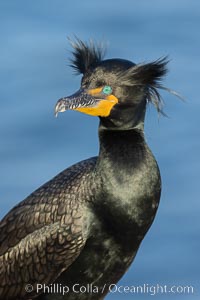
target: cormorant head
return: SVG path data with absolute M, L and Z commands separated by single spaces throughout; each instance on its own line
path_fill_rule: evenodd
M 94 116 L 100 116 L 102 126 L 112 128 L 143 128 L 143 126 L 147 102 L 152 102 L 156 107 L 159 112 L 162 112 L 161 107 L 161 98 L 156 88 L 164 88 L 160 85 L 160 81 L 166 72 L 166 58 L 161 59 L 145 64 L 136 64 L 130 61 L 117 58 L 103 60 L 104 52 L 102 47 L 93 45 L 93 43 L 87 44 L 77 39 L 76 42 L 72 42 L 73 50 L 73 57 L 71 66 L 79 73 L 83 75 L 80 89 L 73 95 L 59 99 L 55 108 L 55 113 L 62 112 L 69 109 L 76 110 Z

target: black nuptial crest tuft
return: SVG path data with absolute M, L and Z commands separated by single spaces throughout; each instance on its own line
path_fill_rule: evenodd
M 162 78 L 167 72 L 167 66 L 168 62 L 167 57 L 165 57 L 149 63 L 143 64 L 138 64 L 121 73 L 119 76 L 119 79 L 122 85 L 129 86 L 146 86 L 147 88 L 147 101 L 153 103 L 156 108 L 158 112 L 164 114 L 162 110 L 162 99 L 157 89 L 163 89 L 176 94 L 175 92 L 169 89 L 162 86 L 161 83 Z
M 70 40 L 70 42 L 74 50 L 72 51 L 73 57 L 71 60 L 71 67 L 72 67 L 76 70 L 78 74 L 84 74 L 91 67 L 93 67 L 99 63 L 103 58 L 105 53 L 105 49 L 99 44 L 95 45 L 93 41 L 91 41 L 88 43 L 86 43 L 77 38 L 76 38 L 75 42 Z

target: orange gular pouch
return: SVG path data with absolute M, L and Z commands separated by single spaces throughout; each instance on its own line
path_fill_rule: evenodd
M 81 89 L 74 94 L 68 97 L 66 97 L 59 99 L 55 107 L 55 111 L 56 117 L 59 112 L 63 112 L 67 110 L 75 110 L 87 114 L 94 116 L 106 117 L 110 115 L 111 110 L 114 105 L 118 103 L 118 99 L 112 94 L 111 95 L 112 89 L 108 86 L 106 86 L 102 88 L 90 89 L 87 90 Z

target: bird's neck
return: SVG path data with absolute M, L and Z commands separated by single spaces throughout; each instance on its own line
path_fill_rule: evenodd
M 99 132 L 100 150 L 97 162 L 96 169 L 102 180 L 102 189 L 106 190 L 106 193 L 116 194 L 116 196 L 121 194 L 121 200 L 123 200 L 123 192 L 131 202 L 132 195 L 129 197 L 128 193 L 132 191 L 131 187 L 138 173 L 145 173 L 148 166 L 149 154 L 148 148 L 146 144 L 144 139 L 143 132 L 135 129 L 125 130 L 114 130 L 102 129 L 100 125 Z
M 141 222 L 144 214 L 150 215 L 152 201 L 151 196 L 155 192 L 156 196 L 160 192 L 159 179 L 159 173 L 156 162 L 144 139 L 143 132 L 135 129 L 125 130 L 106 130 L 101 128 L 101 125 L 99 131 L 100 147 L 100 151 L 96 166 L 96 179 L 100 178 L 101 184 L 98 190 L 98 198 L 96 202 L 96 209 L 103 210 L 104 218 L 108 220 L 117 227 L 123 223 L 126 232 L 132 231 L 139 232 L 141 227 L 145 232 L 152 220 L 148 216 Z M 157 187 L 158 185 L 158 192 L 156 191 Z
M 111 170 L 118 172 L 123 169 L 126 174 L 126 170 L 135 169 L 137 165 L 138 165 L 144 162 L 147 153 L 147 146 L 144 139 L 143 131 L 139 130 L 136 128 L 126 130 L 106 129 L 101 127 L 100 124 L 99 131 L 100 151 L 98 161 L 98 167 L 102 170 L 111 174 Z

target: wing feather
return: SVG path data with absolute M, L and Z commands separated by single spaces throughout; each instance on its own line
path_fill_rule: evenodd
M 83 220 L 85 216 L 85 204 L 88 199 L 88 177 L 94 168 L 96 162 L 96 158 L 92 158 L 75 165 L 67 169 L 45 184 L 16 206 L 6 215 L 0 223 L 0 300 L 11 299 L 29 299 L 36 294 L 36 283 L 43 283 L 47 284 L 53 282 L 77 258 L 85 244 L 87 236 L 85 229 L 86 228 Z M 26 293 L 25 288 L 26 284 L 33 284 L 33 293 Z

